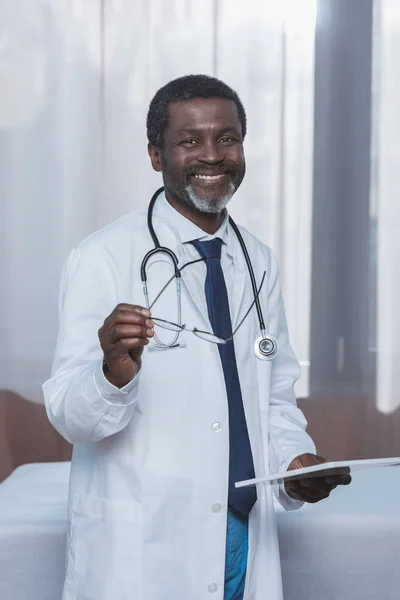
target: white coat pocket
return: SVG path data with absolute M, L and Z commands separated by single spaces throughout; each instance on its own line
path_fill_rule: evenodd
M 66 585 L 64 599 L 69 600 L 130 600 L 142 598 L 141 543 L 142 539 L 141 524 L 141 509 L 139 503 L 128 501 L 109 500 L 93 497 L 85 497 L 75 494 L 72 509 L 70 539 Z

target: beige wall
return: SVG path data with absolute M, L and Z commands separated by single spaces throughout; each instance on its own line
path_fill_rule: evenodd
M 69 460 L 71 455 L 71 447 L 56 431 L 49 422 L 44 407 L 27 401 L 15 393 L 5 390 L 0 390 L 0 482 L 9 475 L 18 465 L 34 462 L 47 462 Z
M 400 456 L 400 410 L 388 415 L 383 414 L 377 411 L 375 398 L 364 398 L 339 397 L 335 398 L 307 398 L 299 400 L 299 405 L 306 415 L 309 424 L 308 430 L 315 441 L 318 453 L 332 460 L 337 460 L 387 457 L 394 456 Z

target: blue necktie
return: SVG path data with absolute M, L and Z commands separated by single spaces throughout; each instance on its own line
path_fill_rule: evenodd
M 228 401 L 229 415 L 229 436 L 230 442 L 229 465 L 229 479 L 228 502 L 229 506 L 246 517 L 257 500 L 257 495 L 255 486 L 237 489 L 233 486 L 235 482 L 255 477 L 253 461 L 244 410 L 233 341 L 233 339 L 225 344 L 218 344 L 218 348 L 224 375 Z M 228 297 L 225 281 L 220 261 L 222 240 L 216 238 L 210 241 L 203 241 L 196 240 L 191 242 L 202 258 L 206 258 L 207 274 L 205 284 L 205 292 L 209 317 L 214 333 L 220 337 L 227 338 L 232 334 L 232 329 Z

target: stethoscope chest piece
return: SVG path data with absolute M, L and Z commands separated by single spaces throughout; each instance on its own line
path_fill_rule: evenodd
M 278 342 L 273 336 L 267 335 L 263 332 L 256 339 L 254 343 L 254 349 L 256 357 L 262 360 L 272 360 L 277 355 L 279 348 Z

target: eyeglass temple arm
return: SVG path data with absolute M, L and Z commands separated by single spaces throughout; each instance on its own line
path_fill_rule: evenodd
M 260 284 L 260 285 L 256 294 L 249 308 L 246 312 L 242 319 L 229 338 L 225 338 L 226 342 L 231 340 L 243 323 L 247 317 L 256 302 L 257 298 L 258 298 L 262 288 L 266 274 L 265 270 Z M 182 331 L 186 329 L 186 325 L 179 325 L 169 321 L 166 321 L 162 319 L 157 320 L 162 321 L 178 326 Z M 206 334 L 212 334 L 209 332 L 203 331 L 196 328 L 192 330 L 188 330 L 194 333 L 198 332 Z M 158 296 L 160 295 L 165 288 L 174 278 L 173 276 L 167 283 L 162 290 Z M 185 265 L 181 268 L 183 268 L 188 265 Z M 198 261 L 192 261 L 197 263 Z M 155 303 L 153 302 L 151 306 Z
M 149 307 L 150 311 L 154 305 L 168 286 L 176 277 L 175 273 L 166 283 L 153 301 Z M 184 268 L 195 263 L 208 260 L 208 258 L 200 258 L 189 262 L 185 264 L 180 268 L 177 270 L 181 273 Z

